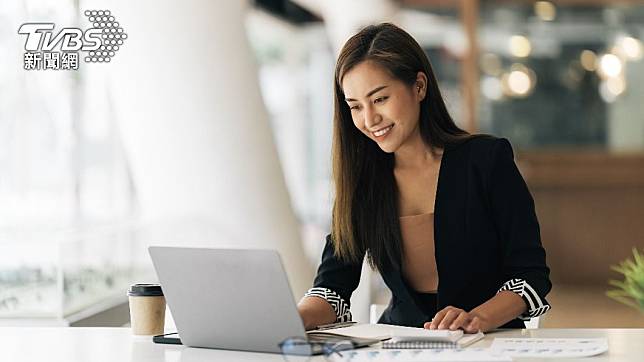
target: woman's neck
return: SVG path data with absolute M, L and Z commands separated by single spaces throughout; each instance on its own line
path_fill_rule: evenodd
M 394 153 L 395 163 L 395 168 L 400 170 L 423 169 L 427 168 L 429 166 L 433 165 L 440 156 L 433 154 L 430 147 L 426 145 L 421 136 L 419 129 L 416 129 L 412 136 L 405 141 Z

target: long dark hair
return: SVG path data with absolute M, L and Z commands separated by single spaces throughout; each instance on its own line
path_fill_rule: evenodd
M 450 116 L 445 105 L 429 60 L 419 44 L 405 31 L 389 22 L 366 27 L 347 41 L 340 52 L 335 69 L 333 142 L 332 147 L 332 162 L 335 191 L 332 219 L 332 238 L 336 256 L 347 262 L 361 262 L 366 252 L 371 266 L 382 272 L 390 267 L 400 269 L 402 249 L 397 206 L 398 192 L 393 172 L 394 166 L 394 156 L 381 150 L 378 145 L 360 132 L 353 124 L 350 110 L 341 86 L 344 75 L 359 63 L 368 60 L 384 68 L 394 77 L 413 87 L 418 73 L 423 72 L 428 78 L 426 97 L 420 103 L 419 129 L 424 142 L 434 154 L 437 148 L 441 148 L 462 142 L 469 134 L 457 126 Z

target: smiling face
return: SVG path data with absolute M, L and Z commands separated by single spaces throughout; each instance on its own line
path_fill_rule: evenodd
M 420 111 L 420 102 L 424 99 L 426 88 L 426 76 L 420 71 L 417 80 L 413 85 L 409 85 L 394 77 L 382 67 L 370 61 L 363 61 L 348 71 L 342 81 L 342 87 L 346 102 L 350 108 L 354 125 L 364 134 L 377 143 L 384 152 L 393 153 L 413 137 L 420 137 L 420 131 L 418 126 Z

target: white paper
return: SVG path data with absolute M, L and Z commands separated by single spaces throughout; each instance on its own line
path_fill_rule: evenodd
M 306 333 L 312 334 L 328 334 L 352 337 L 383 340 L 388 339 L 391 335 L 391 330 L 397 326 L 381 324 L 356 324 L 352 326 L 329 329 L 319 331 L 313 330 Z
M 482 332 L 479 331 L 478 333 L 474 334 L 464 334 L 462 338 L 460 338 L 457 342 L 459 346 L 459 347 L 463 348 L 469 346 L 474 343 L 478 341 L 483 339 L 485 336 Z
M 366 361 L 373 362 L 388 361 L 403 362 L 430 361 L 449 362 L 453 361 L 460 362 L 469 362 L 473 361 L 486 362 L 502 362 L 513 361 L 509 356 L 496 356 L 491 354 L 488 348 L 470 348 L 466 349 L 439 349 L 405 350 L 386 349 L 374 350 L 363 350 L 341 351 L 342 356 L 335 354 L 331 357 L 333 361 L 342 361 L 361 362 Z
M 449 341 L 451 337 L 457 335 L 459 336 L 463 334 L 462 331 L 437 330 L 431 330 L 420 328 L 381 324 L 355 324 L 350 326 L 323 330 L 320 331 L 312 330 L 306 333 L 319 334 L 329 334 L 353 337 L 377 339 L 387 339 L 396 336 L 396 337 L 407 336 L 413 337 L 420 336 L 433 336 L 440 341 Z
M 391 329 L 390 333 L 393 341 L 395 342 L 404 341 L 427 341 L 450 342 L 454 342 L 463 336 L 463 330 L 457 330 L 453 331 L 449 330 L 432 330 L 421 328 L 405 327 L 397 326 Z
M 420 328 L 381 324 L 355 324 L 349 326 L 318 331 L 312 330 L 306 333 L 313 334 L 322 334 L 373 339 L 386 340 L 390 338 L 394 341 L 414 340 L 445 341 L 445 342 L 457 340 L 460 347 L 465 347 L 485 337 L 481 332 L 474 334 L 465 334 L 460 330 L 455 331 L 445 330 L 431 330 Z
M 492 353 L 515 357 L 531 357 L 554 358 L 577 357 L 587 357 L 597 355 L 608 351 L 608 342 L 606 338 L 495 338 L 490 348 Z

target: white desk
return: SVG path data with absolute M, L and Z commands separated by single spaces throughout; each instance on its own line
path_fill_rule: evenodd
M 164 345 L 154 344 L 149 337 L 132 337 L 129 328 L 76 328 L 48 327 L 38 328 L 0 327 L 0 361 L 15 362 L 30 361 L 67 362 L 134 361 L 138 362 L 155 361 L 179 361 L 183 362 L 200 361 L 265 361 L 286 362 L 280 354 L 269 354 L 190 348 L 178 345 Z M 537 329 L 533 330 L 507 330 L 488 334 L 485 340 L 477 342 L 474 346 L 481 347 L 489 346 L 494 337 L 607 337 L 609 342 L 609 352 L 595 357 L 582 359 L 566 359 L 566 361 L 586 361 L 590 362 L 609 361 L 639 362 L 644 360 L 644 329 Z M 288 361 L 307 361 L 306 357 L 297 357 L 289 356 Z M 314 357 L 310 361 L 324 361 L 323 357 Z M 541 361 L 538 359 L 528 359 L 532 362 Z

